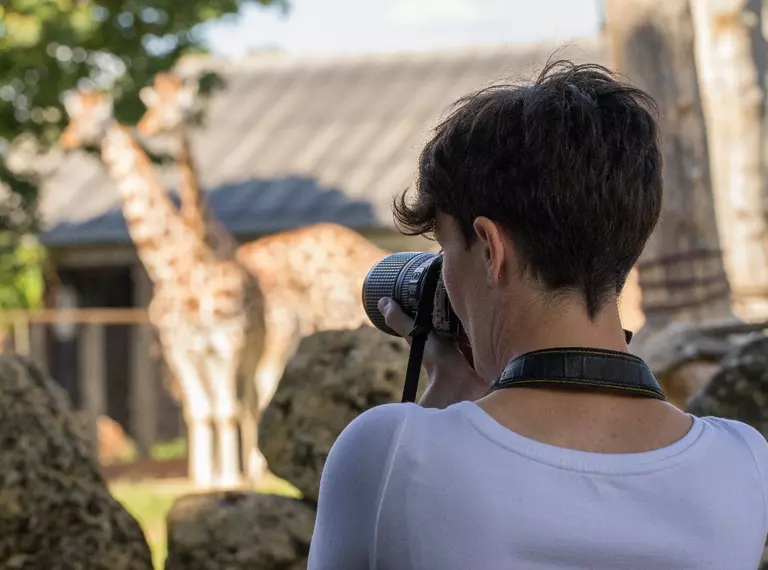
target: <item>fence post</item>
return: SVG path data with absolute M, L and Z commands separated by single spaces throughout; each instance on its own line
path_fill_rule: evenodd
M 88 323 L 83 326 L 83 332 L 79 344 L 79 387 L 81 403 L 80 407 L 87 415 L 89 433 L 92 438 L 98 454 L 98 432 L 97 425 L 98 419 L 106 410 L 106 397 L 105 334 L 104 325 L 100 323 Z
M 148 323 L 136 323 L 131 332 L 131 369 L 129 413 L 130 430 L 135 441 L 139 457 L 146 458 L 151 456 L 151 451 L 157 437 L 158 417 L 157 387 L 154 363 L 150 354 L 153 331 Z M 133 295 L 133 305 L 138 308 L 146 308 L 151 301 L 153 285 L 144 268 L 139 262 L 132 267 Z
M 37 323 L 31 323 L 28 325 L 29 337 L 29 349 L 30 359 L 47 374 L 49 374 L 47 344 L 46 339 L 47 325 L 44 321 Z
M 150 325 L 138 322 L 133 328 L 133 338 L 131 344 L 131 366 L 132 372 L 131 385 L 130 420 L 139 456 L 145 458 L 150 456 L 152 447 L 155 443 L 157 431 L 157 386 L 155 381 L 153 361 L 150 357 L 150 348 L 152 331 Z
M 29 321 L 24 318 L 18 318 L 14 320 L 13 330 L 14 334 L 14 352 L 18 355 L 26 357 L 30 357 Z

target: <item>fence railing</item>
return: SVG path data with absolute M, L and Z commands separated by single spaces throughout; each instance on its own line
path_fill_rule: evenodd
M 76 363 L 76 391 L 79 395 L 78 408 L 86 413 L 92 438 L 97 436 L 96 420 L 102 415 L 107 414 L 110 385 L 110 370 L 124 362 L 128 363 L 127 389 L 128 399 L 126 403 L 129 430 L 132 434 L 140 457 L 147 457 L 157 439 L 158 419 L 161 414 L 159 392 L 163 389 L 157 372 L 158 360 L 152 354 L 154 333 L 148 321 L 146 310 L 134 308 L 79 308 L 75 309 L 46 309 L 26 311 L 0 311 L 0 324 L 10 331 L 11 352 L 30 358 L 56 380 L 64 373 L 49 362 L 51 339 L 50 328 L 69 329 L 71 335 L 77 338 L 76 353 L 72 361 Z M 115 363 L 107 363 L 107 328 L 117 324 L 127 328 L 128 338 L 122 345 L 125 349 Z

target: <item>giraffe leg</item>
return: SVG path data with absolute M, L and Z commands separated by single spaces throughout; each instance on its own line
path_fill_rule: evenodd
M 243 404 L 240 411 L 241 438 L 242 444 L 242 464 L 249 484 L 254 487 L 259 483 L 266 468 L 266 459 L 258 452 L 258 432 L 259 410 L 258 394 L 256 390 L 256 384 L 254 380 L 255 372 L 252 368 L 249 373 L 244 373 L 242 377 Z
M 188 448 L 189 476 L 194 486 L 201 489 L 209 489 L 214 485 L 214 479 L 212 413 L 211 403 L 195 356 L 188 351 L 170 350 L 167 354 L 168 362 L 182 389 L 184 397 L 184 415 L 187 426 L 189 442 Z
M 259 421 L 261 413 L 270 402 L 276 390 L 285 368 L 286 363 L 295 350 L 300 339 L 298 325 L 290 326 L 288 318 L 280 320 L 280 327 L 273 326 L 269 328 L 265 344 L 265 349 L 260 358 L 253 381 L 245 389 L 246 398 L 244 406 L 248 417 L 247 428 L 252 437 L 248 441 L 249 447 L 245 451 L 245 468 L 249 479 L 254 486 L 262 479 L 267 467 L 267 462 L 259 448 Z
M 258 442 L 259 432 L 260 403 L 258 393 L 256 379 L 251 375 L 251 380 L 246 382 L 244 388 L 244 403 L 242 412 L 243 450 L 243 459 L 244 469 L 250 485 L 256 487 L 262 480 L 267 468 L 266 460 L 260 451 Z
M 206 359 L 207 377 L 211 384 L 211 390 L 214 395 L 213 410 L 213 417 L 216 427 L 219 474 L 218 485 L 225 488 L 237 487 L 241 482 L 241 477 L 238 430 L 237 375 L 238 368 L 237 359 L 229 355 L 223 355 L 219 357 L 211 357 Z
M 211 489 L 214 485 L 214 470 L 213 453 L 214 439 L 210 412 L 191 406 L 186 416 L 189 438 L 189 475 L 194 486 L 201 489 Z
M 258 445 L 258 419 L 252 412 L 245 412 L 241 421 L 243 432 L 249 434 L 243 440 L 243 458 L 245 474 L 249 485 L 254 489 L 257 489 L 263 478 L 267 470 L 267 464 L 266 460 L 259 450 Z

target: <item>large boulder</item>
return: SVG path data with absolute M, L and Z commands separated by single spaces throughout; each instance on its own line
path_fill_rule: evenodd
M 633 338 L 629 346 L 631 352 L 643 359 L 656 377 L 668 401 L 679 408 L 683 409 L 689 399 L 707 385 L 719 367 L 722 360 L 732 348 L 732 344 L 726 339 L 706 335 L 696 326 L 682 322 L 671 322 L 662 327 L 648 325 L 642 328 Z
M 140 526 L 110 493 L 100 474 L 91 443 L 62 389 L 29 362 L 16 357 L 0 356 L 0 434 L 3 459 L 0 463 L 0 567 L 12 569 L 103 570 L 152 570 L 150 551 Z
M 314 505 L 295 499 L 266 494 L 226 491 L 185 496 L 177 500 L 168 514 L 168 553 L 165 568 L 170 570 L 305 570 L 316 513 Z
M 372 327 L 364 326 L 355 330 L 322 331 L 304 338 L 289 363 L 274 396 L 264 412 L 260 424 L 260 447 L 273 473 L 289 481 L 298 488 L 306 499 L 317 501 L 321 473 L 331 446 L 345 427 L 358 415 L 374 406 L 401 401 L 409 347 L 403 339 L 387 335 Z M 425 376 L 422 370 L 420 389 L 424 388 Z
M 697 416 L 717 416 L 737 420 L 748 424 L 762 433 L 764 437 L 768 437 L 768 338 L 762 335 L 757 335 L 749 341 L 735 348 L 723 361 L 719 369 L 708 384 L 687 403 L 686 411 Z

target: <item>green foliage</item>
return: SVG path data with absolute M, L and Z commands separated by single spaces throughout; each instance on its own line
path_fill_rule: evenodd
M 41 304 L 44 291 L 44 282 L 42 270 L 45 255 L 42 247 L 28 237 L 5 244 L 0 243 L 0 274 L 1 278 L 0 291 L 0 310 L 19 308 L 34 308 Z M 11 232 L 6 232 L 5 237 L 13 236 Z
M 115 115 L 122 122 L 133 126 L 145 110 L 137 97 L 139 89 L 151 83 L 157 72 L 171 69 L 182 55 L 204 51 L 199 25 L 221 18 L 233 18 L 246 3 L 273 4 L 287 10 L 287 0 L 0 0 L 0 257 L 10 257 L 11 261 L 1 260 L 0 289 L 19 283 L 17 278 L 4 272 L 18 267 L 12 260 L 27 253 L 16 253 L 19 237 L 34 231 L 38 179 L 11 172 L 6 166 L 8 150 L 20 135 L 31 135 L 42 152 L 55 143 L 67 120 L 60 97 L 63 92 L 88 83 L 111 90 L 115 98 Z M 13 295 L 0 290 L 0 308 L 13 301 Z M 27 284 L 25 276 L 20 283 Z
M 199 24 L 237 13 L 246 0 L 7 0 L 0 4 L 0 97 L 4 103 L 0 108 L 0 138 L 11 139 L 20 132 L 32 132 L 48 144 L 55 141 L 65 121 L 59 97 L 61 92 L 75 87 L 83 77 L 99 83 L 115 80 L 116 116 L 123 122 L 133 125 L 144 111 L 137 97 L 138 89 L 150 83 L 157 72 L 172 68 L 179 57 L 187 53 L 204 51 L 199 32 Z M 273 0 L 258 0 L 263 4 L 271 4 Z

